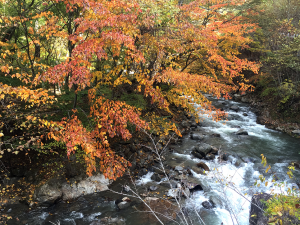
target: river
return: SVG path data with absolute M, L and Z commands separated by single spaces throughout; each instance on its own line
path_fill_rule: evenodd
M 251 198 L 254 193 L 263 192 L 285 192 L 287 188 L 295 186 L 295 182 L 290 180 L 286 173 L 289 162 L 300 160 L 300 139 L 293 138 L 283 133 L 269 129 L 262 125 L 256 123 L 256 116 L 247 104 L 221 99 L 217 99 L 207 96 L 217 108 L 222 108 L 228 112 L 228 121 L 214 122 L 205 111 L 199 111 L 201 118 L 201 124 L 194 132 L 201 133 L 204 137 L 203 142 L 214 146 L 229 155 L 229 160 L 225 162 L 220 162 L 216 159 L 211 161 L 195 159 L 191 155 L 191 148 L 198 143 L 188 136 L 184 137 L 182 144 L 175 147 L 174 153 L 168 155 L 167 161 L 169 165 L 189 167 L 197 162 L 204 161 L 212 170 L 205 175 L 193 173 L 194 176 L 207 186 L 206 191 L 195 191 L 190 199 L 185 202 L 187 208 L 196 209 L 206 225 L 231 225 L 235 224 L 248 225 Z M 27 207 L 19 205 L 10 209 L 13 219 L 8 224 L 44 225 L 55 223 L 62 225 L 78 225 L 103 224 L 94 222 L 103 217 L 115 217 L 122 218 L 121 224 L 133 225 L 148 224 L 143 222 L 140 213 L 134 213 L 132 209 L 121 211 L 116 210 L 113 194 L 102 193 L 81 197 L 75 201 L 68 203 L 61 202 L 49 208 L 40 208 L 29 211 Z M 259 175 L 265 175 L 265 169 L 261 163 L 261 154 L 264 154 L 272 168 L 266 176 L 266 180 L 258 187 L 253 184 L 259 179 Z M 202 202 L 213 198 L 219 200 L 215 208 L 208 210 L 203 208 Z M 277 180 L 286 182 L 285 187 L 280 189 L 274 186 L 271 174 L 276 175 Z M 248 135 L 237 135 L 233 133 L 241 129 L 247 130 Z M 191 216 L 195 224 L 204 224 L 195 216 Z M 146 175 L 142 181 L 155 183 Z M 239 110 L 235 111 L 230 109 L 231 106 L 237 106 Z M 299 171 L 294 171 L 295 177 L 299 177 Z M 211 134 L 219 134 L 219 137 Z

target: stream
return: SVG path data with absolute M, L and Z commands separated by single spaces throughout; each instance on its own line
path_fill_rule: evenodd
M 253 194 L 258 192 L 277 193 L 285 192 L 290 187 L 296 186 L 295 181 L 291 181 L 286 173 L 289 162 L 300 160 L 300 139 L 293 138 L 283 133 L 269 129 L 262 125 L 256 123 L 256 115 L 251 110 L 248 104 L 241 103 L 228 100 L 216 99 L 208 95 L 207 97 L 218 108 L 222 108 L 228 112 L 228 121 L 214 122 L 205 110 L 201 112 L 201 123 L 193 132 L 201 134 L 204 138 L 203 142 L 216 147 L 229 156 L 227 161 L 220 162 L 217 158 L 213 160 L 202 160 L 192 157 L 191 150 L 200 141 L 192 140 L 189 135 L 183 138 L 182 144 L 174 147 L 174 152 L 168 155 L 166 159 L 167 164 L 171 166 L 180 166 L 184 168 L 189 168 L 201 161 L 205 162 L 209 167 L 211 171 L 205 175 L 197 174 L 192 171 L 194 177 L 200 181 L 206 187 L 204 191 L 197 191 L 193 193 L 190 199 L 185 201 L 185 207 L 198 212 L 206 225 L 231 225 L 235 224 L 248 225 L 249 221 L 250 202 Z M 14 219 L 10 220 L 7 224 L 49 225 L 53 223 L 63 225 L 95 225 L 106 224 L 98 221 L 102 218 L 119 218 L 119 222 L 111 224 L 144 225 L 156 224 L 143 222 L 143 213 L 136 213 L 131 207 L 124 210 L 117 210 L 114 201 L 116 197 L 113 193 L 105 192 L 81 197 L 70 203 L 60 202 L 51 207 L 41 207 L 29 211 L 28 206 L 22 205 L 11 206 L 9 213 Z M 266 177 L 265 182 L 258 187 L 253 184 L 259 179 L 259 175 L 265 175 L 265 169 L 261 163 L 261 154 L 264 154 L 272 168 Z M 202 202 L 212 199 L 217 199 L 216 207 L 210 210 L 203 208 Z M 284 188 L 274 187 L 271 174 L 276 175 L 276 179 L 286 182 Z M 140 183 L 158 183 L 151 180 L 149 174 L 140 179 Z M 233 133 L 241 129 L 247 130 L 248 135 L 237 135 Z M 195 224 L 204 224 L 192 213 L 191 217 Z M 300 171 L 294 171 L 295 178 L 300 178 Z M 238 111 L 231 110 L 232 105 L 238 107 Z

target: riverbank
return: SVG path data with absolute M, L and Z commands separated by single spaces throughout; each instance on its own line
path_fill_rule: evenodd
M 257 123 L 264 125 L 268 128 L 271 129 L 286 133 L 296 138 L 300 138 L 300 123 L 292 122 L 289 121 L 288 118 L 279 118 L 280 115 L 275 116 L 276 113 L 278 109 L 277 108 L 277 102 L 265 99 L 265 101 L 261 98 L 259 93 L 255 92 L 247 92 L 249 93 L 243 95 L 239 94 L 232 94 L 232 98 L 236 101 L 250 104 L 257 116 Z

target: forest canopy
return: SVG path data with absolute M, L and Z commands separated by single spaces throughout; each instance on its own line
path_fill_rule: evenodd
M 155 130 L 157 135 L 165 135 L 169 132 L 180 134 L 175 121 L 162 119 L 162 115 L 168 115 L 171 119 L 175 114 L 169 107 L 180 107 L 197 116 L 197 112 L 191 102 L 196 103 L 207 109 L 213 108 L 203 94 L 208 93 L 218 97 L 229 97 L 228 93 L 234 91 L 245 91 L 253 87 L 244 76 L 244 71 L 250 71 L 257 75 L 261 65 L 241 56 L 241 52 L 250 47 L 258 27 L 253 20 L 256 13 L 251 7 L 256 1 L 232 0 L 197 0 L 193 1 L 159 0 L 57 0 L 50 1 L 36 0 L 1 0 L 0 35 L 0 95 L 1 109 L 0 132 L 1 136 L 0 155 L 21 153 L 27 155 L 30 150 L 49 152 L 54 151 L 47 144 L 50 140 L 65 143 L 67 156 L 78 151 L 83 152 L 89 176 L 98 169 L 108 178 L 114 179 L 122 175 L 130 163 L 112 149 L 110 142 L 116 136 L 128 141 L 136 130 Z M 224 114 L 218 112 L 214 115 L 217 120 Z

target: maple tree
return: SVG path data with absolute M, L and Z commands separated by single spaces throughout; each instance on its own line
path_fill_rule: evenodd
M 66 143 L 68 156 L 81 148 L 85 153 L 85 159 L 89 176 L 98 168 L 107 178 L 114 179 L 121 176 L 130 163 L 113 151 L 110 146 L 109 140 L 117 135 L 126 140 L 131 137 L 128 127 L 131 123 L 137 130 L 153 129 L 158 125 L 155 121 L 160 115 L 154 109 L 158 109 L 173 115 L 170 106 L 182 107 L 197 116 L 196 110 L 191 102 L 196 103 L 207 109 L 212 109 L 209 101 L 204 97 L 203 93 L 209 93 L 215 96 L 228 98 L 228 92 L 239 89 L 244 91 L 251 87 L 243 76 L 243 70 L 250 70 L 257 73 L 259 65 L 239 57 L 240 49 L 247 48 L 251 40 L 250 35 L 257 27 L 234 9 L 242 6 L 246 1 L 236 0 L 230 2 L 223 0 L 198 0 L 182 5 L 177 1 L 153 0 L 102 0 L 55 0 L 47 2 L 39 1 L 24 1 L 16 0 L 2 3 L 13 11 L 1 17 L 2 28 L 4 33 L 0 43 L 2 57 L 0 62 L 2 77 L 18 79 L 22 84 L 15 87 L 4 83 L 0 83 L 0 99 L 2 103 L 2 118 L 11 117 L 10 122 L 1 120 L 1 128 L 5 140 L 1 145 L 1 151 L 7 151 L 7 144 L 12 143 L 11 138 L 19 139 L 18 133 L 29 133 L 20 131 L 18 123 L 27 129 L 31 126 L 44 136 L 36 135 L 43 139 L 50 138 Z M 52 120 L 45 116 L 50 116 L 59 96 L 55 96 L 58 88 L 66 95 L 74 95 L 73 105 L 68 109 L 70 116 L 61 120 Z M 142 117 L 142 110 L 119 100 L 117 94 L 126 85 L 130 86 L 135 94 L 141 96 L 148 101 L 148 116 Z M 88 90 L 88 106 L 85 112 L 88 116 L 89 126 L 85 127 L 79 115 L 78 94 Z M 164 122 L 162 134 L 166 135 L 170 131 L 181 134 L 173 122 L 160 120 Z M 32 138 L 30 133 L 18 147 L 25 145 Z M 103 92 L 108 88 L 113 93 L 111 97 Z M 219 120 L 223 113 L 215 113 L 215 118 Z M 14 127 L 11 136 L 8 126 Z M 11 108 L 15 109 L 13 113 L 8 113 Z

